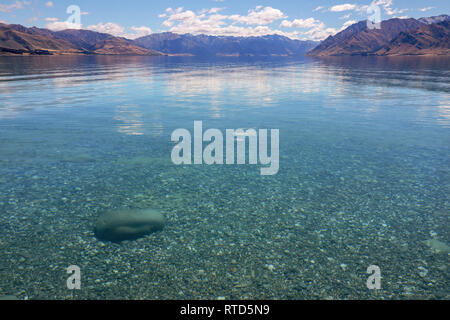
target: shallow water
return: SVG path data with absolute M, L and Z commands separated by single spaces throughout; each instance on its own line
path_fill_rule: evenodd
M 224 297 L 228 299 L 449 299 L 449 253 L 429 246 L 431 242 L 449 244 L 450 59 L 423 58 L 364 58 L 313 60 L 270 59 L 266 60 L 237 59 L 205 60 L 175 57 L 1 57 L 0 70 L 0 296 L 13 295 L 21 299 L 199 299 Z M 170 157 L 173 146 L 169 136 L 176 127 L 193 131 L 194 120 L 202 120 L 204 127 L 221 129 L 254 128 L 280 129 L 280 169 L 277 175 L 261 177 L 258 165 L 174 166 Z M 160 208 L 168 223 L 162 232 L 119 244 L 99 241 L 94 235 L 94 222 L 105 211 L 120 208 Z M 72 264 L 81 267 L 81 290 L 67 290 L 67 268 Z M 381 290 L 369 290 L 366 286 L 369 265 L 381 267 Z

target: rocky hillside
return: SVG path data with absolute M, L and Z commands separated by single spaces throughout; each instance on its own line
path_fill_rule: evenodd
M 444 21 L 444 22 L 425 25 L 417 29 L 401 33 L 387 45 L 382 48 L 375 53 L 377 55 L 450 55 L 450 21 Z
M 362 21 L 350 26 L 346 29 L 333 36 L 329 37 L 318 46 L 309 52 L 308 55 L 321 57 L 322 56 L 384 55 L 448 55 L 448 24 L 450 18 L 447 14 L 438 16 L 418 19 L 390 19 L 381 23 L 381 29 L 368 29 L 366 21 Z
M 396 18 L 381 22 L 381 29 L 368 29 L 366 21 L 362 21 L 355 24 L 340 32 L 334 36 L 329 37 L 318 46 L 308 53 L 309 55 L 316 56 L 334 56 L 357 55 L 367 55 L 375 52 L 392 41 L 397 35 L 408 30 L 417 29 L 425 24 L 415 19 L 398 19 Z
M 34 28 L 27 28 L 20 25 L 12 25 L 0 24 L 0 54 L 14 55 L 21 54 L 37 54 L 41 55 L 66 54 L 86 54 L 119 55 L 162 55 L 162 53 L 140 47 L 132 43 L 132 41 L 122 38 L 115 37 L 110 35 L 86 30 L 67 30 L 55 32 L 46 29 Z

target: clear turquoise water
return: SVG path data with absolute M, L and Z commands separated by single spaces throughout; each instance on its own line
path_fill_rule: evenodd
M 360 58 L 324 60 L 250 59 L 197 60 L 192 58 L 110 57 L 1 57 L 0 70 L 0 296 L 13 295 L 21 299 L 218 299 L 379 299 L 449 299 L 449 232 L 450 60 L 425 58 Z M 177 128 L 193 129 L 193 120 L 202 120 L 205 128 L 275 128 L 280 130 L 280 172 L 273 176 L 260 176 L 258 166 L 174 166 L 170 160 L 172 131 Z M 122 207 L 137 208 L 158 207 L 168 219 L 164 231 L 120 244 L 98 241 L 92 229 L 98 216 L 108 210 Z M 78 265 L 82 273 L 82 290 L 71 291 L 66 288 L 67 266 Z M 379 265 L 382 276 L 381 290 L 367 290 L 367 266 Z M 434 239 L 445 246 L 439 250 L 428 241 Z

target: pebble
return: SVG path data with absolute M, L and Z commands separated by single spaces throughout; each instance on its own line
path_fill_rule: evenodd
M 418 266 L 419 274 L 421 277 L 425 277 L 428 273 L 428 269 L 424 268 L 426 267 L 421 266 L 419 268 Z

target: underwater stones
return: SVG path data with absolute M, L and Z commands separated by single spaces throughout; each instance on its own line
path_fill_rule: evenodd
M 20 299 L 13 295 L 6 295 L 4 296 L 0 296 L 0 301 L 13 300 L 20 300 Z
M 450 252 L 450 248 L 447 244 L 436 239 L 430 239 L 425 241 L 424 240 L 424 244 L 431 248 L 431 249 L 436 251 L 439 253 L 444 253 L 449 254 Z
M 425 277 L 428 273 L 428 269 L 427 269 L 424 267 L 423 266 L 419 266 L 418 269 L 420 277 Z
M 162 229 L 165 223 L 164 218 L 160 211 L 153 209 L 122 209 L 108 212 L 99 217 L 95 227 L 95 234 L 98 239 L 114 242 L 120 242 L 126 240 L 133 240 Z

